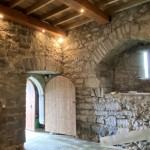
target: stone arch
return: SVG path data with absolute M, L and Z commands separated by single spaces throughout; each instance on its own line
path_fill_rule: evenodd
M 141 20 L 141 18 L 139 18 L 138 21 L 133 23 L 134 22 L 129 23 L 131 22 L 126 23 L 115 29 L 110 33 L 108 35 L 106 38 L 100 38 L 103 40 L 99 40 L 98 46 L 97 49 L 94 50 L 93 55 L 93 59 L 95 62 L 97 64 L 103 60 L 106 57 L 112 53 L 115 53 L 119 48 L 122 50 L 124 50 L 128 48 L 128 47 L 133 45 L 133 46 L 139 41 L 145 41 L 149 42 L 150 40 L 150 33 L 149 35 L 150 29 L 150 21 L 146 23 L 143 23 Z

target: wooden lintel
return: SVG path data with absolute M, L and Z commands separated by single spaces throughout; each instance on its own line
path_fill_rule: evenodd
M 30 16 L 28 16 L 14 9 L 4 6 L 0 4 L 0 8 L 1 12 L 4 16 L 4 18 L 10 20 L 21 24 L 26 26 L 31 27 L 38 30 L 42 31 L 43 29 L 51 33 L 56 36 L 57 35 L 65 36 L 67 35 L 65 31 L 58 27 L 53 26 L 49 24 L 45 23 Z
M 93 20 L 101 24 L 104 24 L 109 23 L 110 17 L 109 15 L 108 15 L 103 11 L 94 6 L 95 5 L 86 0 L 59 0 L 60 2 L 65 4 L 69 6 L 75 10 L 79 12 L 80 12 L 81 9 L 85 9 L 84 10 L 83 16 L 84 14 L 87 18 L 88 17 Z
M 63 12 L 68 10 L 70 8 L 68 6 L 64 5 L 61 6 L 51 11 L 40 17 L 41 20 L 45 20 L 55 16 Z
M 13 0 L 9 3 L 9 7 L 14 8 L 15 7 L 24 1 L 25 0 Z
M 59 25 L 67 22 L 71 20 L 81 16 L 83 14 L 79 13 L 75 13 L 71 14 L 63 18 L 59 19 L 55 21 L 54 25 Z
M 41 0 L 39 1 L 35 4 L 30 7 L 26 10 L 26 14 L 28 15 L 36 11 L 49 4 L 53 2 L 55 0 Z
M 114 6 L 111 8 L 106 9 L 106 12 L 110 12 L 108 13 L 112 14 L 123 11 L 136 6 L 143 4 L 147 2 L 150 2 L 150 0 L 134 0 L 126 2 L 125 3 L 120 6 L 121 5 Z

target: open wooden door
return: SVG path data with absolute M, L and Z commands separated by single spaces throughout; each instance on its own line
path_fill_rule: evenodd
M 35 129 L 35 93 L 36 95 L 35 90 L 33 83 L 29 80 L 27 80 L 26 89 L 26 129 L 33 130 Z
M 57 76 L 52 79 L 47 83 L 45 91 L 45 130 L 52 133 L 57 133 L 61 134 L 70 135 L 76 136 L 76 113 L 75 94 L 75 88 L 72 82 L 68 79 L 62 76 Z

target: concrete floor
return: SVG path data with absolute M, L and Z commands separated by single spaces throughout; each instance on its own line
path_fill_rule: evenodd
M 101 147 L 99 143 L 87 142 L 88 141 L 79 140 L 79 139 L 68 136 L 62 135 L 53 135 L 48 133 L 37 131 L 39 132 L 26 131 L 26 143 L 24 144 L 25 150 L 116 150 L 121 148 L 111 147 Z

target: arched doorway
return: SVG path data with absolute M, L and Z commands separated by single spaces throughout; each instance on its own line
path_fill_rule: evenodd
M 26 96 L 26 129 L 28 129 L 34 131 L 36 126 L 37 121 L 37 119 L 40 126 L 40 128 L 42 124 L 44 126 L 46 131 L 53 133 L 63 134 L 76 136 L 76 109 L 75 104 L 76 106 L 75 99 L 75 88 L 72 82 L 68 79 L 62 76 L 56 76 L 52 78 L 45 84 L 45 88 L 42 87 L 40 80 L 39 80 L 33 75 L 34 76 L 29 76 L 27 81 Z M 45 96 L 45 101 L 44 98 L 44 94 Z
M 43 89 L 40 83 L 37 79 L 32 76 L 27 79 L 26 88 L 26 129 L 28 129 L 33 131 L 36 129 L 34 128 L 44 127 L 45 122 L 44 115 L 44 94 Z

